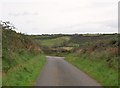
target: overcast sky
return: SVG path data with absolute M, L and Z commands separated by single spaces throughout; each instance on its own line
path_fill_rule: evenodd
M 118 1 L 120 0 L 0 0 L 0 20 L 7 21 L 9 21 L 17 27 L 16 31 L 30 34 L 45 34 L 50 33 L 48 34 L 57 33 L 113 33 L 118 32 Z

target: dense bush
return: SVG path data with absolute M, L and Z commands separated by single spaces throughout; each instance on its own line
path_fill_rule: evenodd
M 27 56 L 26 55 L 28 54 L 32 56 L 41 52 L 40 46 L 33 40 L 26 35 L 20 33 L 16 33 L 16 32 L 10 29 L 2 29 L 2 49 L 3 53 L 2 57 L 3 61 L 2 59 L 3 63 L 3 71 L 6 72 L 12 67 L 16 66 L 18 64 L 23 62 L 28 59 Z M 26 56 L 26 57 L 23 58 L 22 56 Z

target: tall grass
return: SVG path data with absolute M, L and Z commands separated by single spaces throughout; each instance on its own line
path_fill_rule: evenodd
M 98 59 L 98 58 L 94 56 L 95 57 L 89 57 L 89 55 L 87 54 L 80 55 L 80 56 L 76 54 L 68 54 L 70 55 L 66 55 L 66 60 L 73 64 L 74 65 L 88 74 L 90 74 L 88 75 L 95 79 L 100 83 L 102 84 L 100 85 L 107 86 L 118 86 L 118 70 L 116 69 L 111 68 L 108 66 L 106 61 Z M 104 59 L 107 57 L 105 56 L 104 56 L 100 59 Z M 116 59 L 118 59 L 117 57 Z
M 36 56 L 33 58 L 24 62 L 25 63 L 18 64 L 18 65 L 14 67 L 9 70 L 8 71 L 4 76 L 3 74 L 3 86 L 30 86 L 34 85 L 35 82 L 37 77 L 38 77 L 38 73 L 39 74 L 41 69 L 45 62 L 45 56 L 43 55 L 40 55 Z M 30 56 L 29 58 L 31 58 Z
M 3 80 L 2 85 L 5 86 L 24 86 L 29 85 L 27 86 L 33 85 L 41 69 L 45 62 L 45 56 L 41 53 L 43 53 L 39 44 L 33 39 L 29 36 L 21 33 L 17 33 L 17 32 L 11 29 L 11 27 L 9 27 L 10 22 L 2 22 L 6 24 L 5 25 L 1 24 L 2 28 L 1 26 L 0 30 L 2 30 L 2 62 L 2 78 Z M 13 29 L 13 26 L 12 27 Z

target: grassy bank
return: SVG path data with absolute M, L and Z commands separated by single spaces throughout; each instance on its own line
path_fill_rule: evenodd
M 66 60 L 74 65 L 81 70 L 82 70 L 90 76 L 98 81 L 101 85 L 106 86 L 117 86 L 118 84 L 118 73 L 117 69 L 114 69 L 107 66 L 107 62 L 103 60 L 98 59 L 98 57 L 94 56 L 95 57 L 91 57 L 86 54 L 81 55 L 81 56 L 74 54 L 68 54 L 70 55 L 66 55 Z M 101 57 L 105 59 L 106 58 L 105 56 Z M 94 59 L 97 58 L 96 60 Z M 113 58 L 116 59 L 118 58 Z
M 0 24 L 2 27 L 0 30 L 2 30 L 2 76 L 2 85 L 5 86 L 30 86 L 34 85 L 34 81 L 35 82 L 37 77 L 40 72 L 41 69 L 45 62 L 45 55 L 44 57 L 43 52 L 40 45 L 34 39 L 27 35 L 26 34 L 18 33 L 11 28 L 14 26 L 9 26 L 9 22 L 5 22 L 1 24 Z
M 38 73 L 39 75 L 41 69 L 45 62 L 45 56 L 43 55 L 38 55 L 32 58 L 30 56 L 26 58 L 31 58 L 30 60 L 23 62 L 25 63 L 18 64 L 18 65 L 14 67 L 9 70 L 8 71 L 7 73 L 2 76 L 4 76 L 3 79 L 3 86 L 30 86 L 34 85 L 35 82 L 38 76 Z

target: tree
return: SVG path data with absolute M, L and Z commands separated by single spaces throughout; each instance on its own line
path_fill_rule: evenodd
M 0 22 L 0 28 L 5 29 L 16 29 L 14 25 L 13 27 L 13 24 L 8 21 L 5 22 L 1 21 Z

